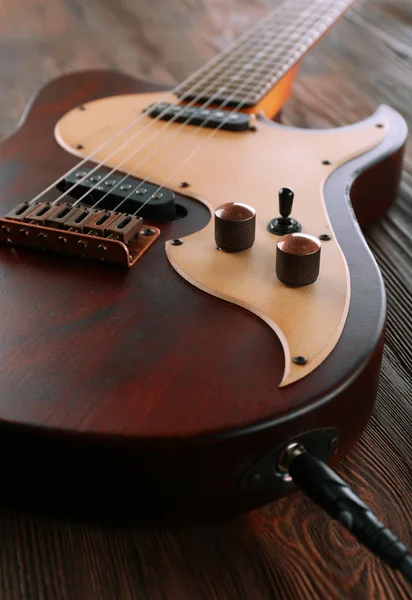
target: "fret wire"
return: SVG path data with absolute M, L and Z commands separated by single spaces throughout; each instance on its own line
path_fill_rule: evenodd
M 288 54 L 288 61 L 286 65 L 288 68 L 299 57 L 299 53 L 305 48 L 305 44 L 300 44 L 298 47 L 296 44 L 296 51 Z M 234 93 L 224 99 L 224 95 L 220 93 L 223 90 L 220 88 L 217 95 L 223 96 L 222 100 L 227 104 L 229 100 L 232 104 L 236 99 Z M 246 98 L 241 99 L 239 106 L 245 103 L 250 104 L 251 94 L 247 94 Z M 237 91 L 238 97 L 240 92 L 243 89 L 244 85 L 241 85 Z M 306 23 L 311 15 L 309 15 L 303 19 Z M 328 20 L 324 21 L 323 28 L 328 25 Z M 310 35 L 306 40 L 306 46 L 310 41 Z M 251 81 L 251 78 L 247 76 L 247 81 Z M 328 7 L 332 4 L 332 0 L 330 0 Z M 270 47 L 273 48 L 273 43 Z M 217 79 L 221 80 L 221 77 Z M 202 97 L 208 96 L 208 94 Z M 213 95 L 211 99 L 214 99 Z M 285 65 L 282 66 L 285 68 Z M 309 11 L 305 11 L 306 13 Z
M 288 4 L 288 0 L 284 0 L 282 4 L 276 8 L 273 12 L 268 14 L 265 18 L 249 30 L 246 31 L 225 50 L 213 58 L 194 74 L 182 83 L 174 90 L 176 95 L 181 95 L 180 91 L 184 89 L 190 90 L 189 84 L 195 77 L 199 77 L 208 70 L 214 70 L 214 66 L 226 56 L 236 54 L 242 44 L 247 42 L 251 37 L 253 35 L 262 30 L 266 25 L 269 20 L 274 18 L 274 13 L 280 15 L 285 12 L 284 9 Z M 236 47 L 236 52 L 233 51 Z
M 338 6 L 342 8 L 336 9 L 335 8 L 335 12 L 337 17 L 341 12 L 343 7 L 344 8 L 350 4 L 351 3 L 346 0 L 344 1 L 346 2 L 340 2 Z M 249 44 L 250 45 L 256 43 L 255 40 L 255 36 L 261 35 L 259 31 L 257 31 L 251 36 L 250 37 L 246 44 L 244 42 L 244 46 Z M 313 17 L 314 15 L 315 19 L 319 19 L 321 17 L 315 13 L 317 12 L 314 12 Z M 280 27 L 278 26 L 284 23 L 275 23 L 276 27 Z M 282 37 L 282 32 L 277 31 L 278 35 Z M 272 16 L 277 16 L 277 14 L 276 14 Z M 266 28 L 268 27 L 266 24 Z M 288 37 L 290 36 L 286 36 L 284 37 Z M 307 7 L 307 2 L 306 5 Z
M 300 51 L 297 55 L 287 56 L 287 61 L 283 67 L 278 69 L 276 65 L 272 65 L 269 69 L 266 66 L 263 70 L 259 69 L 255 69 L 256 77 L 260 76 L 259 80 L 253 79 L 253 84 L 255 85 L 256 91 L 260 93 L 261 90 L 269 87 L 282 77 L 291 63 L 295 62 L 299 59 Z M 207 82 L 207 87 L 211 87 L 213 90 L 225 92 L 230 92 L 234 91 L 233 86 L 226 83 L 226 75 L 218 77 L 215 81 Z M 194 91 L 199 92 L 203 89 L 205 89 L 205 85 L 199 86 L 193 86 Z M 302 49 L 306 49 L 304 45 Z
M 256 42 L 253 48 L 253 34 L 246 45 L 246 49 L 242 56 L 241 61 L 235 62 L 229 67 L 209 81 L 203 81 L 201 88 L 208 89 L 212 83 L 217 84 L 213 87 L 218 93 L 221 88 L 225 87 L 224 78 L 239 69 L 239 62 L 243 64 L 248 63 L 260 77 L 255 89 L 257 98 L 261 97 L 262 92 L 274 85 L 288 70 L 290 63 L 296 62 L 306 51 L 315 40 L 319 38 L 344 10 L 350 5 L 351 1 L 345 0 L 337 5 L 325 15 L 321 15 L 314 11 L 311 22 L 305 29 L 306 34 L 297 50 L 293 47 L 294 53 L 290 56 L 291 45 L 277 45 L 270 48 L 271 53 L 284 48 L 285 53 L 279 66 L 279 60 L 271 63 L 266 51 L 261 53 L 262 59 L 258 61 Z M 278 32 L 276 40 L 285 39 L 293 44 L 292 38 L 299 38 L 301 32 L 296 29 L 292 35 L 285 35 L 280 39 L 281 32 Z M 326 3 L 330 8 L 330 0 L 326 0 L 320 5 L 315 5 L 325 8 Z M 192 84 L 195 94 L 197 91 L 197 84 L 195 79 Z M 233 87 L 227 85 L 225 91 L 234 92 Z M 267 38 L 268 31 L 264 31 L 263 39 Z M 260 35 L 260 43 L 263 35 L 257 31 L 255 35 Z M 216 85 L 223 79 L 223 85 Z M 276 32 L 270 31 L 271 38 Z M 285 24 L 277 22 L 277 27 Z M 206 95 L 211 97 L 211 91 Z M 278 14 L 272 16 L 278 17 Z
M 266 31 L 266 34 L 269 33 L 272 35 L 276 32 L 278 40 L 285 39 L 287 41 L 292 37 L 298 37 L 299 32 L 295 32 L 294 34 L 290 34 L 283 36 L 282 31 L 278 30 L 280 25 L 283 25 L 283 23 L 275 23 L 277 30 L 270 32 Z M 249 50 L 253 51 L 253 50 L 259 42 L 259 40 L 255 41 L 255 36 L 260 36 L 260 40 L 262 35 L 259 31 L 254 33 L 247 42 L 248 43 L 243 43 L 243 46 L 249 46 Z M 339 3 L 342 5 L 344 4 L 345 6 L 350 3 L 346 1 L 343 3 Z M 341 11 L 336 11 L 336 15 L 340 14 Z M 314 12 L 315 19 L 319 17 Z M 265 31 L 264 33 L 266 38 Z M 264 42 L 264 37 L 263 40 Z
M 242 61 L 234 62 L 232 66 L 237 69 L 239 65 L 239 62 L 242 64 L 247 63 L 247 62 L 252 63 L 256 60 L 256 56 L 252 48 L 250 54 L 246 52 L 241 58 L 241 60 Z M 231 70 L 226 68 L 224 72 L 219 76 L 218 74 L 218 78 L 223 77 L 221 76 L 228 72 Z M 277 50 L 282 48 L 275 46 L 274 46 L 272 50 L 276 51 Z M 286 47 L 285 46 L 285 50 L 290 50 L 290 46 Z M 266 59 L 267 58 L 267 54 L 265 53 L 264 55 Z M 194 80 L 194 84 L 196 84 L 196 80 Z M 302 46 L 304 44 L 303 40 L 302 42 Z M 259 61 L 262 62 L 264 61 Z
M 223 59 L 226 55 L 230 55 L 235 49 L 238 45 L 238 41 L 236 39 L 231 46 L 227 49 L 223 50 L 220 55 Z M 253 43 L 255 36 L 259 34 L 259 30 L 251 35 L 247 40 L 243 41 L 243 45 Z M 275 17 L 279 17 L 280 13 L 279 10 L 275 10 L 275 14 L 272 14 L 272 16 L 268 15 L 268 22 Z M 279 25 L 287 20 L 286 19 L 278 24 Z M 265 28 L 268 28 L 268 24 L 266 22 Z M 290 17 L 290 13 L 285 16 Z M 240 45 L 240 39 L 239 42 Z
M 237 45 L 237 41 L 235 40 L 231 47 L 227 49 L 222 51 L 221 56 L 231 53 Z M 246 43 L 253 43 L 255 36 L 259 35 L 260 31 L 255 31 L 249 38 Z M 270 20 L 278 17 L 280 13 L 279 9 L 276 9 L 271 17 L 269 14 L 269 23 Z M 307 0 L 301 4 L 303 8 L 307 8 L 308 3 Z M 291 17 L 291 13 L 285 13 L 287 17 Z M 280 23 L 274 22 L 277 27 L 284 22 Z M 292 16 L 299 16 L 299 11 L 297 14 Z M 265 28 L 268 28 L 268 24 L 266 24 Z M 245 43 L 243 41 L 243 46 Z

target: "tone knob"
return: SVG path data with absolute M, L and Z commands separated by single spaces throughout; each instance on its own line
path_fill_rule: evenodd
M 242 203 L 233 202 L 220 205 L 215 211 L 215 239 L 217 247 L 224 251 L 233 253 L 245 250 L 251 247 L 255 240 L 256 216 L 256 211 L 251 207 Z
M 286 285 L 295 286 L 304 286 L 312 284 L 316 281 L 319 275 L 320 267 L 321 243 L 315 237 L 300 233 L 287 234 L 277 243 L 276 264 L 276 273 L 279 280 Z

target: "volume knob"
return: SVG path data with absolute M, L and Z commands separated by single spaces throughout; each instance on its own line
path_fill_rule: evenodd
M 251 247 L 255 240 L 256 216 L 256 211 L 248 205 L 241 203 L 234 202 L 220 205 L 215 211 L 215 240 L 218 248 L 227 252 L 237 252 L 245 250 Z
M 320 267 L 321 244 L 315 237 L 300 233 L 293 233 L 284 236 L 277 244 L 276 261 L 276 273 L 279 280 L 286 285 L 295 286 L 304 286 L 312 284 L 316 281 L 319 275 Z

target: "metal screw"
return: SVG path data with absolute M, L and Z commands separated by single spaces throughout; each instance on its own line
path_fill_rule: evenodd
M 146 236 L 151 236 L 155 234 L 155 230 L 152 228 L 145 228 L 140 231 L 141 235 Z
M 293 358 L 293 363 L 300 366 L 305 365 L 308 361 L 308 359 L 306 357 L 302 356 L 297 356 Z
M 98 250 L 103 253 L 107 251 L 107 247 L 101 244 L 98 246 Z
M 4 225 L 1 228 L 2 232 L 6 234 L 10 232 L 10 228 Z
M 82 253 L 80 256 L 80 257 L 82 260 L 86 259 L 86 254 Z
M 20 236 L 23 237 L 27 237 L 29 234 L 27 230 L 25 229 L 21 229 L 20 232 Z
M 45 232 L 40 232 L 39 234 L 39 238 L 42 240 L 47 240 L 47 234 L 43 233 Z
M 175 239 L 170 241 L 171 245 L 175 246 L 179 246 L 183 244 L 183 241 L 180 239 Z
M 158 194 L 154 194 L 153 197 L 155 199 L 159 199 L 163 197 L 163 194 L 161 193 L 156 193 Z
M 184 181 L 179 184 L 181 188 L 186 188 L 190 187 L 190 183 L 189 183 L 185 181 Z
M 133 187 L 132 186 L 131 184 L 124 184 L 120 186 L 120 189 L 123 190 L 129 190 Z
M 331 236 L 327 234 L 321 234 L 319 237 L 320 240 L 323 241 L 329 241 L 331 240 Z
M 65 237 L 61 236 L 59 236 L 58 239 L 61 244 L 67 244 L 67 239 Z
M 81 248 L 85 248 L 87 246 L 87 242 L 84 240 L 80 240 L 77 242 L 77 246 Z
M 11 238 L 6 238 L 6 242 L 7 244 L 11 244 L 12 242 Z

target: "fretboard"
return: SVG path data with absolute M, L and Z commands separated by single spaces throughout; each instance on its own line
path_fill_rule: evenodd
M 230 106 L 255 106 L 268 92 L 310 49 L 353 3 L 354 0 L 286 0 L 262 21 L 243 35 L 224 51 L 178 88 L 179 96 L 184 96 L 184 100 L 206 101 L 212 99 L 215 104 L 225 103 Z

